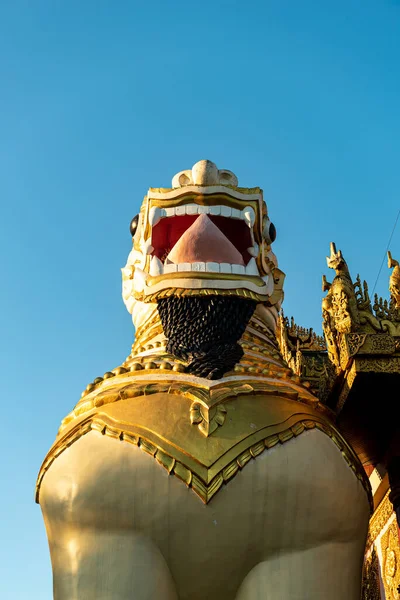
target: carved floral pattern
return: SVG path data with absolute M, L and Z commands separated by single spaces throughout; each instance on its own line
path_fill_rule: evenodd
M 382 569 L 382 577 L 385 590 L 386 600 L 398 600 L 400 597 L 398 590 L 398 586 L 400 585 L 400 571 L 399 566 L 400 558 L 399 554 L 400 552 L 397 528 L 397 522 L 394 520 L 382 537 L 381 546 L 383 560 Z
M 335 326 L 336 330 L 340 333 L 346 333 L 350 332 L 351 328 L 351 318 L 349 308 L 349 301 L 347 295 L 344 290 L 340 290 L 332 294 L 332 308 L 335 318 Z
M 393 506 L 389 498 L 389 492 L 387 492 L 385 496 L 374 513 L 370 520 L 369 533 L 367 543 L 368 547 L 375 541 L 382 530 L 393 514 Z
M 347 336 L 347 340 L 349 356 L 352 356 L 358 352 L 359 350 L 363 345 L 368 334 L 364 334 L 352 333 Z

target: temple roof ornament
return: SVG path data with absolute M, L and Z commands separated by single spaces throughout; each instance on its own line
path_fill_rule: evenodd
M 377 464 L 385 455 L 390 437 L 387 433 L 388 424 L 378 423 L 385 413 L 377 413 L 376 400 L 378 394 L 380 398 L 388 397 L 388 401 L 393 392 L 393 379 L 387 375 L 400 375 L 400 313 L 397 307 L 399 297 L 399 265 L 388 252 L 388 266 L 393 269 L 389 286 L 391 297 L 389 302 L 375 295 L 374 304 L 370 300 L 367 282 L 361 283 L 359 275 L 353 283 L 347 264 L 341 252 L 331 243 L 331 255 L 327 259 L 328 266 L 335 270 L 336 275 L 330 285 L 323 277 L 323 290 L 328 292 L 322 301 L 323 329 L 326 341 L 329 360 L 335 366 L 335 373 L 331 377 L 330 396 L 326 401 L 335 411 L 342 429 L 356 449 L 364 464 Z M 382 438 L 382 430 L 387 431 Z
M 391 255 L 390 251 L 387 252 L 388 260 L 388 268 L 393 269 L 389 282 L 389 289 L 392 301 L 395 305 L 396 309 L 400 309 L 400 271 L 399 262 L 393 259 Z
M 282 354 L 288 365 L 322 402 L 334 410 L 339 423 L 365 464 L 375 463 L 383 458 L 386 446 L 381 433 L 376 431 L 376 395 L 390 398 L 393 391 L 393 379 L 387 379 L 388 375 L 400 375 L 400 264 L 388 253 L 388 267 L 393 270 L 389 280 L 390 299 L 384 299 L 375 294 L 373 304 L 370 298 L 367 282 L 361 280 L 359 275 L 353 280 L 343 254 L 332 241 L 327 259 L 327 266 L 335 271 L 335 276 L 330 283 L 324 274 L 322 280 L 322 289 L 326 294 L 322 301 L 323 330 L 326 346 L 317 348 L 315 341 L 311 347 L 312 330 L 301 329 L 282 315 L 278 323 L 277 336 Z M 362 431 L 359 418 L 362 412 L 364 421 Z

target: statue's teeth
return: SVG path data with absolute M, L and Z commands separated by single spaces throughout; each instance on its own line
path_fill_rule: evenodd
M 150 226 L 154 227 L 160 220 L 162 218 L 167 216 L 166 210 L 159 207 L 153 207 L 150 209 L 149 216 L 149 222 Z
M 167 273 L 173 273 L 177 271 L 178 269 L 178 265 L 174 263 L 170 262 L 170 263 L 167 264 L 166 262 L 164 265 L 164 274 Z
M 223 273 L 229 274 L 232 273 L 232 265 L 228 263 L 220 263 L 220 272 Z
M 239 264 L 223 263 L 206 263 L 206 271 L 211 272 L 215 272 L 223 274 L 234 274 L 236 275 L 245 274 L 245 267 Z
M 153 227 L 159 222 L 161 218 L 179 216 L 204 214 L 216 216 L 223 216 L 228 218 L 250 220 L 254 223 L 255 218 L 253 209 L 248 207 L 242 211 L 225 205 L 208 206 L 191 203 L 173 207 L 164 208 L 156 207 L 152 207 L 149 212 L 149 224 Z M 246 217 L 244 214 L 245 210 L 250 215 L 250 217 Z
M 231 210 L 231 218 L 241 219 L 241 210 L 233 208 Z
M 253 209 L 253 208 L 249 206 L 242 210 L 243 219 L 247 222 L 248 226 L 252 228 L 255 222 L 255 213 Z
M 178 269 L 178 271 L 191 271 L 191 268 L 192 264 L 190 263 L 178 263 L 177 267 Z
M 190 264 L 190 269 L 191 271 L 200 272 L 205 272 L 206 270 L 206 263 L 204 262 L 195 262 Z
M 148 238 L 144 244 L 144 246 L 145 254 L 147 255 L 152 253 L 154 249 L 151 242 L 151 238 Z
M 195 204 L 188 204 L 190 205 L 185 205 L 185 210 L 186 214 L 191 215 L 193 215 L 198 214 L 198 210 L 199 206 Z
M 246 268 L 246 274 L 249 275 L 254 276 L 258 276 L 259 274 L 258 268 L 256 262 L 254 258 L 251 258 L 251 259 L 247 265 Z
M 220 267 L 219 263 L 213 262 L 208 262 L 206 263 L 205 264 L 206 268 L 206 272 L 219 273 L 220 269 Z
M 157 256 L 153 256 L 151 259 L 149 273 L 150 271 L 150 275 L 155 276 L 157 276 L 163 274 L 164 270 L 163 264 L 162 263 Z
M 221 206 L 217 205 L 218 206 L 213 206 L 209 207 L 209 214 L 216 216 L 219 216 L 221 213 Z
M 221 206 L 221 216 L 226 217 L 231 217 L 232 213 L 232 208 L 227 206 Z
M 255 243 L 254 246 L 247 248 L 247 252 L 253 257 L 257 257 L 259 252 L 259 248 L 258 244 Z
M 150 274 L 154 276 L 161 274 L 164 274 L 178 272 L 188 272 L 199 273 L 203 272 L 227 274 L 242 275 L 246 274 L 251 275 L 259 275 L 254 259 L 249 263 L 250 267 L 249 271 L 243 265 L 237 264 L 223 263 L 207 262 L 179 263 L 165 262 L 163 266 L 161 262 L 162 272 L 155 272 L 155 267 L 153 267 L 153 262 L 156 257 L 153 257 L 150 266 Z M 156 258 L 158 264 L 160 261 Z
M 234 265 L 232 265 L 232 273 L 240 275 L 241 274 L 245 274 L 246 272 L 245 266 L 236 264 Z

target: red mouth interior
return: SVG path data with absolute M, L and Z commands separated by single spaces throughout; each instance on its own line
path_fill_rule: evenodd
M 152 235 L 152 245 L 154 249 L 152 253 L 164 262 L 169 253 L 184 233 L 195 221 L 199 215 L 185 215 L 166 218 L 162 218 L 153 228 Z M 247 250 L 252 244 L 250 229 L 243 220 L 230 218 L 221 216 L 207 215 L 211 220 L 230 241 L 242 255 L 245 264 L 246 266 L 251 257 Z

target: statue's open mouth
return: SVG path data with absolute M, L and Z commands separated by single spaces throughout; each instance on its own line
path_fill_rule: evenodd
M 241 210 L 224 205 L 214 206 L 204 206 L 191 203 L 179 206 L 166 208 L 154 207 L 150 208 L 149 221 L 152 229 L 149 253 L 151 257 L 149 273 L 154 277 L 170 273 L 185 272 L 245 275 L 250 276 L 260 276 L 254 256 L 258 255 L 258 247 L 254 240 L 253 231 L 255 216 L 253 208 L 248 206 Z

